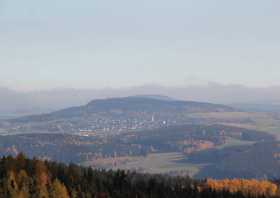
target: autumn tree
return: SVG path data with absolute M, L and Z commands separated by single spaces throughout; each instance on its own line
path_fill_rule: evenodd
M 278 189 L 277 185 L 271 182 L 264 180 L 260 180 L 251 179 L 253 180 L 239 179 L 234 179 L 230 180 L 228 179 L 220 180 L 208 179 L 206 182 L 206 188 L 209 188 L 218 191 L 223 191 L 225 190 L 234 193 L 240 192 L 244 195 L 257 197 L 258 196 L 266 196 L 270 197 L 271 196 L 275 196 L 278 190 Z
M 34 170 L 36 185 L 36 196 L 39 198 L 47 198 L 49 197 L 48 188 L 47 190 L 47 185 L 49 181 L 49 175 L 48 170 L 44 162 L 40 160 L 36 160 L 35 162 L 34 169 L 36 170 Z
M 67 190 L 65 186 L 57 179 L 55 179 L 51 186 L 50 198 L 69 198 L 69 195 Z
M 30 190 L 29 188 L 31 184 L 31 179 L 27 174 L 25 170 L 20 170 L 18 174 L 16 179 L 18 186 L 19 192 L 18 197 L 21 198 L 28 198 L 30 195 Z
M 13 171 L 9 171 L 7 175 L 7 178 L 5 182 L 6 193 L 5 193 L 8 197 L 13 198 L 17 198 L 19 190 L 18 191 L 18 186 L 16 180 L 16 173 Z

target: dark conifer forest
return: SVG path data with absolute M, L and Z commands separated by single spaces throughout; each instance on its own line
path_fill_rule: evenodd
M 187 177 L 173 177 L 162 175 L 138 174 L 138 173 L 119 170 L 115 171 L 95 170 L 91 168 L 82 167 L 72 164 L 67 165 L 60 163 L 38 160 L 40 159 L 27 159 L 22 153 L 15 157 L 3 157 L 0 161 L 0 198 L 7 198 L 78 198 L 158 198 L 223 198 L 228 197 L 236 198 L 279 197 L 278 186 L 270 181 L 248 180 L 234 179 L 236 180 L 215 180 L 207 179 L 198 181 Z

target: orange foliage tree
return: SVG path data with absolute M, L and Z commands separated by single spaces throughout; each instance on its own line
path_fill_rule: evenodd
M 232 193 L 240 192 L 246 196 L 248 195 L 253 196 L 263 196 L 261 195 L 270 196 L 275 196 L 278 190 L 278 189 L 277 185 L 271 182 L 264 180 L 257 180 L 251 179 L 253 180 L 239 179 L 233 179 L 231 180 L 227 179 L 221 180 L 207 179 L 205 188 L 209 188 L 213 190 L 220 191 L 228 191 Z

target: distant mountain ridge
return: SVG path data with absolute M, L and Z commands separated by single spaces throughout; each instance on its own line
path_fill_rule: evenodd
M 168 96 L 162 95 L 136 95 L 134 96 L 128 96 L 131 97 L 136 97 L 136 98 L 138 97 L 150 99 L 156 99 L 160 100 L 173 101 L 177 99 Z
M 89 115 L 93 113 L 107 112 L 118 111 L 137 111 L 156 112 L 185 111 L 190 113 L 197 112 L 228 112 L 235 111 L 235 109 L 228 106 L 209 103 L 189 101 L 171 100 L 166 100 L 158 99 L 150 97 L 142 96 L 130 96 L 132 97 L 116 98 L 102 99 L 94 100 L 83 106 L 73 107 L 68 108 L 51 113 L 47 114 L 36 115 L 28 116 L 16 119 L 13 121 L 18 121 L 30 119 L 35 119 L 43 116 L 46 120 L 50 117 L 55 117 L 60 118 L 64 116 L 66 117 L 85 116 Z
M 194 101 L 205 101 L 220 104 L 257 104 L 266 105 L 270 104 L 279 105 L 280 95 L 279 93 L 280 87 L 252 88 L 240 85 L 224 85 L 216 83 L 212 83 L 202 86 L 197 85 L 180 87 L 167 87 L 152 85 L 114 89 L 110 88 L 104 89 L 72 89 L 70 88 L 23 92 L 8 89 L 0 87 L 0 116 L 6 117 L 27 115 L 47 113 L 74 106 L 79 106 L 87 103 L 93 99 L 101 99 L 115 97 L 125 97 L 133 95 L 160 96 L 170 96 L 181 100 Z M 264 111 L 271 111 L 270 107 Z
M 81 130 L 126 131 L 139 129 L 156 128 L 169 125 L 183 124 L 187 122 L 186 115 L 190 113 L 219 112 L 232 112 L 236 110 L 228 106 L 201 102 L 158 99 L 142 96 L 132 97 L 114 98 L 94 100 L 83 106 L 73 107 L 51 113 L 38 115 L 27 116 L 7 121 L 5 124 L 10 128 L 23 131 L 30 132 L 38 131 L 47 132 L 65 132 L 70 133 L 77 132 Z

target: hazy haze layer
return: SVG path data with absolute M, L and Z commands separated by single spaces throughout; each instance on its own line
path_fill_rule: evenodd
M 124 87 L 137 86 L 145 84 L 158 84 L 169 86 L 203 83 L 210 81 L 258 86 L 279 84 L 280 62 L 278 53 L 280 49 L 280 26 L 278 25 L 280 18 L 279 8 L 280 2 L 273 0 L 221 1 L 217 0 L 207 1 L 181 0 L 170 1 L 164 0 L 144 0 L 140 1 L 122 0 L 117 1 L 109 0 L 105 1 L 87 0 L 82 1 L 66 0 L 51 0 L 47 1 L 29 0 L 0 0 L 0 84 L 19 89 L 36 89 L 61 87 L 84 88 Z

